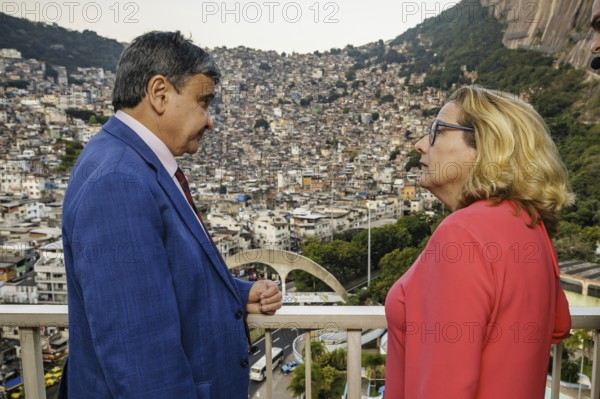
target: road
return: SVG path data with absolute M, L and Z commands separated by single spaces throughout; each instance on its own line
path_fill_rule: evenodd
M 291 360 L 293 354 L 292 341 L 303 331 L 296 329 L 279 329 L 273 331 L 273 346 L 282 348 L 284 351 L 284 363 Z M 255 346 L 257 346 L 258 350 L 254 355 L 250 356 L 250 365 L 252 365 L 261 357 L 265 354 L 265 339 L 262 337 L 259 341 L 255 342 Z M 251 380 L 249 386 L 249 397 L 254 398 L 256 394 L 265 382 L 266 381 L 259 382 Z M 278 382 L 276 381 L 286 376 L 279 372 L 279 366 L 274 373 L 275 380 L 274 385 Z

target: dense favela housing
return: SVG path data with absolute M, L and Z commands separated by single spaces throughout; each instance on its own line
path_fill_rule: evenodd
M 416 165 L 407 167 L 414 141 L 423 134 L 427 122 L 422 111 L 439 107 L 445 98 L 433 89 L 409 94 L 407 84 L 418 84 L 423 77 L 416 74 L 400 79 L 394 66 L 350 71 L 354 61 L 344 52 L 287 55 L 238 47 L 234 49 L 217 48 L 212 51 L 224 74 L 213 110 L 215 129 L 204 136 L 201 152 L 180 161 L 189 179 L 193 196 L 204 214 L 212 237 L 225 257 L 254 247 L 298 251 L 300 241 L 311 236 L 326 241 L 345 231 L 393 222 L 404 214 L 442 208 L 432 195 L 418 187 Z M 112 113 L 111 96 L 114 73 L 100 68 L 80 68 L 70 71 L 58 65 L 49 66 L 44 60 L 24 59 L 16 49 L 0 49 L 0 75 L 4 84 L 0 86 L 0 252 L 0 302 L 7 304 L 65 304 L 67 300 L 65 270 L 62 255 L 61 227 L 62 201 L 77 154 Z M 66 353 L 66 333 L 51 328 L 44 332 L 44 360 L 53 361 Z M 4 326 L 4 337 L 11 336 L 18 341 L 17 331 Z
M 344 53 L 281 55 L 275 52 L 261 52 L 240 47 L 235 49 L 216 48 L 213 52 L 224 74 L 213 113 L 216 129 L 205 136 L 201 152 L 182 160 L 196 202 L 201 204 L 213 237 L 224 254 L 231 255 L 248 248 L 297 249 L 299 241 L 310 235 L 326 241 L 338 232 L 365 227 L 370 212 L 371 222 L 395 220 L 405 213 L 441 208 L 431 195 L 418 187 L 416 165 L 406 168 L 415 139 L 423 135 L 426 123 L 422 110 L 438 108 L 445 97 L 434 90 L 410 94 L 405 84 L 418 82 L 422 77 L 399 78 L 394 66 L 347 73 L 354 61 Z M 1 49 L 0 65 L 3 79 L 20 84 L 0 87 L 1 158 L 0 175 L 0 229 L 3 253 L 0 297 L 7 303 L 66 303 L 66 289 L 60 259 L 61 243 L 61 202 L 77 153 L 99 129 L 101 122 L 113 114 L 111 103 L 112 72 L 96 68 L 79 68 L 71 72 L 54 65 L 55 76 L 49 76 L 44 60 L 24 59 L 15 49 Z

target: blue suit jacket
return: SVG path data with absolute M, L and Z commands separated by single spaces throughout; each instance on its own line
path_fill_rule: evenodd
M 233 279 L 217 250 L 207 237 L 181 192 L 150 148 L 126 125 L 113 116 L 84 148 L 72 173 L 64 201 L 63 218 L 63 236 L 68 289 L 69 329 L 68 394 L 71 399 L 88 398 L 175 398 L 179 399 L 216 398 L 248 398 L 248 350 L 243 321 L 246 303 L 251 283 Z

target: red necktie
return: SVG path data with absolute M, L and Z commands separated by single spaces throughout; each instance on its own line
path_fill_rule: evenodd
M 176 173 L 175 171 L 175 176 L 183 190 L 183 191 L 188 202 L 196 214 L 202 226 L 212 245 L 216 248 L 216 246 L 206 228 L 203 222 L 199 212 L 193 200 L 189 186 L 186 178 L 182 170 L 178 167 Z M 249 350 L 251 353 L 254 351 L 255 347 L 252 346 L 249 329 L 246 317 L 243 317 L 245 331 L 249 346 Z M 223 262 L 225 264 L 224 259 Z
M 188 182 L 182 170 L 178 167 L 175 173 L 175 176 L 183 190 L 183 191 L 188 202 L 201 221 L 200 214 L 193 200 L 189 186 Z

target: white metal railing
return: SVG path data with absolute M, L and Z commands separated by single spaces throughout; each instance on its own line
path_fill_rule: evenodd
M 306 397 L 311 398 L 311 382 L 310 331 L 328 329 L 347 330 L 348 355 L 347 370 L 348 387 L 347 392 L 349 399 L 361 399 L 361 333 L 363 329 L 387 328 L 384 310 L 382 306 L 285 306 L 275 316 L 257 315 L 249 315 L 249 326 L 263 328 L 265 332 L 267 367 L 266 388 L 267 398 L 271 399 L 273 395 L 272 348 L 273 344 L 272 331 L 279 329 L 305 329 L 305 339 Z M 27 399 L 46 399 L 43 368 L 40 327 L 67 327 L 67 306 L 55 305 L 0 305 L 0 326 L 18 327 L 20 336 L 25 394 Z M 579 329 L 592 330 L 594 342 L 591 398 L 600 398 L 600 307 L 571 307 L 572 328 Z M 552 378 L 552 399 L 558 399 L 560 388 L 560 369 L 562 344 L 553 347 L 554 358 Z

